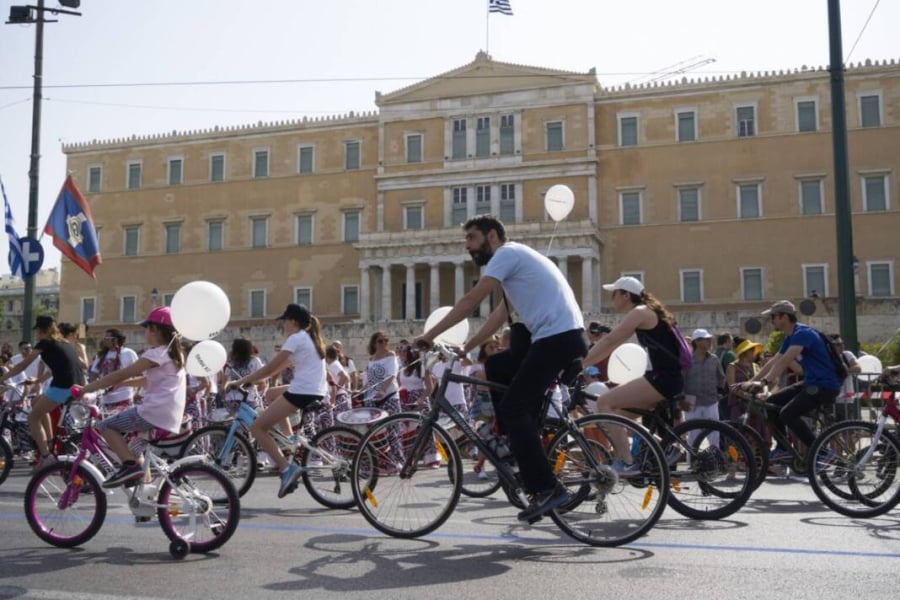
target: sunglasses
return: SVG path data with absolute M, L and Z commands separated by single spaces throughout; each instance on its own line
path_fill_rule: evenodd
M 377 343 L 381 343 L 385 344 L 389 342 L 389 339 L 383 338 L 381 338 L 377 340 Z

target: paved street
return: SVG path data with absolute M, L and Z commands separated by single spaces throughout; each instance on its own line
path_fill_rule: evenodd
M 19 467 L 0 488 L 0 599 L 213 598 L 262 598 L 291 596 L 314 598 L 559 598 L 632 597 L 650 598 L 695 597 L 700 590 L 708 598 L 817 598 L 895 598 L 896 567 L 900 552 L 900 510 L 875 520 L 851 520 L 823 509 L 803 481 L 784 478 L 763 485 L 743 510 L 722 522 L 687 521 L 669 509 L 650 534 L 628 547 L 609 549 L 587 547 L 560 535 L 550 521 L 533 528 L 519 526 L 513 509 L 500 496 L 484 499 L 463 499 L 449 522 L 436 533 L 419 540 L 391 540 L 374 531 L 356 512 L 327 510 L 316 505 L 302 488 L 282 501 L 275 497 L 275 477 L 261 477 L 243 500 L 242 521 L 236 534 L 216 555 L 192 555 L 179 563 L 169 558 L 167 541 L 156 522 L 136 526 L 119 491 L 111 498 L 110 513 L 100 533 L 81 549 L 65 550 L 49 547 L 35 537 L 22 516 L 22 496 L 29 472 Z

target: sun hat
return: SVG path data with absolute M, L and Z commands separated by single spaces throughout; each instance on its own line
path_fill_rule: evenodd
M 613 284 L 603 284 L 603 289 L 608 291 L 621 290 L 637 295 L 640 295 L 644 290 L 644 285 L 636 278 L 628 276 L 618 278 Z
M 745 352 L 749 350 L 755 350 L 755 355 L 759 355 L 763 347 L 762 344 L 754 342 L 750 340 L 745 340 L 739 344 L 735 350 L 737 356 L 739 357 Z

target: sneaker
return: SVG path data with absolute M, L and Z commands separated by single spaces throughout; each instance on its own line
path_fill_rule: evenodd
M 302 473 L 299 467 L 294 463 L 290 463 L 287 469 L 280 473 L 280 486 L 277 494 L 278 498 L 282 498 L 295 490 L 299 479 Z
M 682 454 L 681 448 L 677 445 L 674 444 L 665 451 L 665 456 L 668 467 L 674 467 L 681 458 Z
M 37 455 L 32 464 L 33 470 L 35 472 L 49 465 L 57 463 L 56 457 L 51 454 L 47 454 L 49 455 L 43 456 Z
M 816 457 L 815 468 L 816 474 L 821 473 L 834 463 L 837 456 L 834 450 L 827 448 L 819 451 Z
M 780 461 L 792 459 L 793 455 L 791 451 L 779 448 L 775 448 L 774 450 L 770 451 L 769 458 L 770 461 Z
M 642 474 L 641 473 L 640 468 L 634 463 L 625 463 L 623 459 L 614 459 L 611 465 L 612 469 L 621 477 L 630 477 Z
M 487 473 L 484 469 L 482 469 L 477 472 L 477 478 L 480 480 L 487 480 L 489 477 Z
M 102 487 L 106 489 L 117 487 L 129 482 L 135 482 L 143 477 L 143 467 L 136 463 L 123 465 L 119 470 L 104 481 Z
M 536 520 L 548 512 L 562 505 L 570 503 L 573 499 L 573 497 L 566 488 L 561 485 L 556 485 L 555 487 L 533 495 L 531 504 L 518 514 L 518 520 L 531 522 Z
M 259 451 L 257 454 L 257 465 L 258 469 L 263 470 L 271 466 L 271 460 L 267 453 L 263 451 Z

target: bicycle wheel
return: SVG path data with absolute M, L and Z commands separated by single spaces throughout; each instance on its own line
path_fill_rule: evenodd
M 240 500 L 236 489 L 231 479 L 217 468 L 207 464 L 197 463 L 179 466 L 169 473 L 167 480 L 162 483 L 157 500 L 157 514 L 161 528 L 170 541 L 181 540 L 188 542 L 192 553 L 207 553 L 220 547 L 232 536 L 238 524 L 240 515 Z M 225 499 L 220 502 L 216 498 Z
M 668 505 L 684 516 L 694 519 L 721 519 L 734 513 L 744 505 L 752 493 L 756 480 L 756 461 L 751 447 L 737 430 L 723 422 L 705 419 L 691 419 L 673 428 L 687 457 L 671 468 L 671 492 Z
M 492 495 L 500 488 L 501 484 L 493 464 L 486 459 L 474 442 L 464 436 L 457 441 L 457 446 L 462 466 L 462 482 L 461 493 L 470 497 L 486 497 Z
M 231 450 L 227 455 L 223 453 L 223 448 L 230 426 L 214 425 L 202 428 L 191 435 L 186 441 L 181 450 L 179 457 L 195 455 L 205 455 L 231 479 L 241 498 L 249 490 L 255 479 L 257 472 L 257 454 L 253 445 L 243 433 L 235 431 Z
M 6 479 L 13 466 L 13 452 L 11 447 L 5 438 L 4 438 L 0 432 L 0 484 L 2 484 Z
M 737 430 L 749 445 L 753 454 L 755 460 L 756 478 L 754 485 L 754 490 L 758 488 L 765 480 L 768 473 L 769 463 L 769 448 L 765 440 L 757 430 L 745 423 L 738 421 L 724 421 L 729 425 Z
M 68 548 L 81 545 L 96 535 L 104 521 L 107 509 L 107 496 L 100 483 L 87 469 L 79 465 L 72 476 L 72 462 L 57 462 L 38 470 L 32 477 L 26 488 L 24 502 L 26 519 L 30 527 L 39 538 L 54 546 Z
M 550 443 L 547 453 L 554 472 L 574 496 L 571 502 L 550 512 L 551 519 L 567 534 L 577 540 L 595 546 L 613 547 L 628 543 L 644 535 L 653 527 L 664 511 L 669 493 L 668 470 L 658 443 L 644 428 L 635 422 L 617 415 L 595 414 L 583 417 L 576 422 L 577 431 L 560 430 Z M 611 467 L 612 458 L 630 456 L 632 447 L 643 449 L 635 460 L 637 467 L 633 472 L 620 475 Z M 616 439 L 624 447 L 615 447 Z
M 302 470 L 302 480 L 309 494 L 318 502 L 327 508 L 352 508 L 355 504 L 350 478 L 352 460 L 362 437 L 359 433 L 349 427 L 333 426 L 318 433 L 311 442 L 312 447 L 322 449 L 334 458 L 303 448 L 299 460 Z M 370 468 L 366 474 L 368 486 L 374 488 L 373 477 L 377 477 L 377 469 Z
M 360 451 L 354 456 L 351 479 L 354 495 L 364 518 L 375 528 L 390 536 L 404 538 L 418 537 L 434 531 L 447 520 L 458 502 L 461 491 L 462 467 L 457 447 L 447 431 L 437 424 L 424 425 L 422 415 L 415 413 L 400 413 L 388 417 L 372 427 L 362 439 Z M 372 456 L 376 458 L 378 475 L 377 488 L 373 489 L 365 485 L 367 469 L 372 469 L 370 462 Z
M 896 507 L 900 499 L 900 441 L 885 429 L 878 440 L 873 439 L 878 427 L 873 423 L 858 421 L 844 421 L 827 428 L 815 441 L 810 449 L 807 470 L 811 486 L 819 499 L 831 509 L 846 516 L 867 518 L 881 515 Z M 872 449 L 869 459 L 864 458 Z

